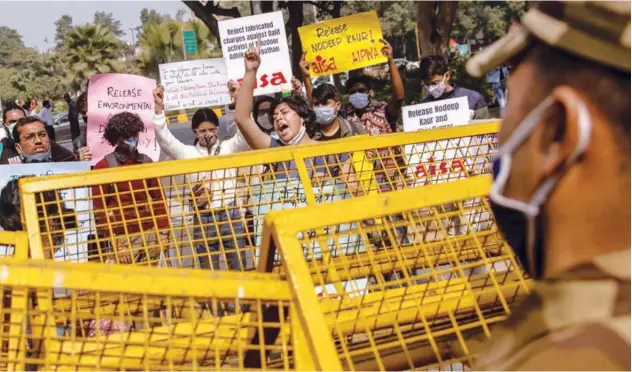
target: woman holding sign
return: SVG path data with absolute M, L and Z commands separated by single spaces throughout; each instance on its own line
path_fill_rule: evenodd
M 271 105 L 268 116 L 279 139 L 273 138 L 261 130 L 251 115 L 252 111 L 253 93 L 255 87 L 257 71 L 261 63 L 260 46 L 258 42 L 256 48 L 248 49 L 244 58 L 246 71 L 237 96 L 235 114 L 235 119 L 239 128 L 245 139 L 254 150 L 286 146 L 312 144 L 319 143 L 307 136 L 307 127 L 312 127 L 316 125 L 314 112 L 302 97 L 285 97 Z M 325 157 L 316 157 L 309 159 L 310 164 L 306 164 L 311 177 L 316 178 L 329 175 L 339 178 L 344 178 L 342 182 L 352 188 L 357 190 L 357 180 L 354 173 L 349 154 L 342 154 Z M 274 175 L 275 179 L 298 177 L 296 166 L 293 162 L 282 162 L 273 164 Z
M 192 197 L 190 208 L 195 211 L 195 230 L 196 250 L 201 268 L 210 269 L 212 264 L 214 270 L 220 270 L 220 255 L 224 257 L 228 267 L 232 270 L 246 270 L 245 255 L 237 255 L 237 250 L 243 250 L 248 244 L 246 217 L 247 212 L 240 208 L 238 201 L 237 169 L 231 168 L 213 171 L 190 180 L 193 184 Z M 219 130 L 219 120 L 214 111 L 208 108 L 197 109 L 192 118 L 192 130 L 196 137 L 194 145 L 187 145 L 176 139 L 167 126 L 164 109 L 164 86 L 158 85 L 154 91 L 155 110 L 154 121 L 154 128 L 158 142 L 162 150 L 173 159 L 187 159 L 223 155 L 250 150 L 248 144 L 239 132 L 228 140 L 222 141 L 218 140 Z M 231 80 L 228 85 L 232 96 L 237 90 L 237 83 Z

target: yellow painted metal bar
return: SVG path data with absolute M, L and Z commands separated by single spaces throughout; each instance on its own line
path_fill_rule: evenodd
M 38 288 L 63 288 L 90 291 L 109 291 L 113 292 L 162 296 L 168 295 L 177 296 L 240 298 L 254 298 L 274 300 L 288 300 L 293 297 L 287 285 L 277 274 L 252 272 L 185 270 L 166 270 L 126 265 L 108 265 L 89 263 L 82 264 L 33 260 L 7 263 L 0 261 L 0 271 L 5 270 L 6 274 L 1 283 L 12 286 L 26 286 Z M 213 281 L 222 282 L 217 286 L 209 286 L 208 283 Z
M 281 255 L 283 264 L 288 274 L 288 280 L 294 296 L 300 321 L 305 332 L 306 338 L 309 342 L 312 354 L 316 358 L 315 362 L 317 369 L 335 371 L 343 370 L 335 350 L 331 335 L 328 328 L 318 327 L 326 322 L 320 308 L 311 281 L 311 277 L 307 269 L 303 253 L 300 247 L 296 241 L 291 241 L 292 246 L 287 247 L 284 242 L 284 248 L 278 253 Z M 275 236 L 276 244 L 279 244 L 278 238 L 282 235 Z
M 454 201 L 477 197 L 485 197 L 491 185 L 491 176 L 483 175 L 468 179 L 416 188 L 400 190 L 396 192 L 388 193 L 348 200 L 342 200 L 335 203 L 315 205 L 308 208 L 302 208 L 280 211 L 272 211 L 266 215 L 265 219 L 270 221 L 270 226 L 277 228 L 284 226 L 283 232 L 291 235 L 299 232 L 329 225 L 334 225 L 370 219 L 380 216 L 397 214 L 409 210 L 448 203 Z M 317 216 L 326 216 L 327 218 L 321 218 Z M 346 211 L 340 214 L 339 211 Z

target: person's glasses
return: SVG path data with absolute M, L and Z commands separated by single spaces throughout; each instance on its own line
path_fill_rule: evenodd
M 202 129 L 198 129 L 197 128 L 196 133 L 203 135 L 208 133 L 209 134 L 213 134 L 217 133 L 218 129 L 219 128 L 204 128 Z
M 37 133 L 30 133 L 21 138 L 21 141 L 32 142 L 36 142 L 36 138 L 42 141 L 46 139 L 47 140 L 48 139 L 48 135 L 46 131 L 44 130 Z
M 349 94 L 362 93 L 368 93 L 368 89 L 364 88 L 360 88 L 356 89 L 353 89 L 349 91 Z

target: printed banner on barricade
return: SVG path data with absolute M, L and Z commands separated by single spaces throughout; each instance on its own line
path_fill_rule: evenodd
M 404 146 L 408 165 L 407 176 L 413 179 L 416 185 L 424 185 L 430 183 L 438 183 L 468 176 L 468 172 L 478 172 L 485 164 L 485 159 L 493 150 L 493 146 L 482 137 L 465 137 Z M 402 112 L 404 132 L 410 132 L 421 130 L 429 130 L 469 124 L 470 112 L 467 97 L 450 99 L 403 107 Z
M 241 82 L 245 73 L 244 56 L 248 48 L 255 47 L 257 42 L 261 42 L 261 64 L 258 70 L 254 96 L 291 90 L 291 82 L 292 72 L 282 12 L 278 11 L 270 13 L 227 20 L 219 22 L 219 29 L 222 46 L 223 55 L 226 62 L 229 78 Z
M 140 76 L 125 74 L 97 74 L 90 77 L 88 92 L 88 103 L 87 144 L 93 154 L 91 164 L 95 164 L 115 149 L 102 136 L 109 119 L 117 113 L 127 111 L 138 114 L 143 121 L 145 128 L 141 133 L 138 144 L 138 151 L 149 156 L 154 161 L 158 160 L 160 153 L 160 148 L 156 140 L 153 125 L 154 105 L 153 90 L 156 86 L 155 80 Z
M 78 225 L 74 227 L 66 228 L 64 248 L 55 252 L 55 258 L 61 260 L 65 257 L 80 257 L 87 252 L 87 245 L 78 243 L 87 241 L 87 236 L 90 232 L 91 226 L 87 225 L 91 219 L 89 214 L 90 206 L 88 188 L 75 188 L 59 191 L 59 196 L 51 195 L 51 197 L 59 197 L 66 201 L 64 205 L 65 209 L 64 214 L 67 226 Z M 47 163 L 37 163 L 0 166 L 0 191 L 11 181 L 24 177 L 43 177 L 53 175 L 90 171 L 90 162 L 49 162 Z M 8 255 L 7 247 L 0 246 L 0 256 Z M 49 225 L 54 225 L 53 221 L 49 221 Z M 53 199 L 45 201 L 56 201 Z
M 250 186 L 252 199 L 255 209 L 254 214 L 261 217 L 271 211 L 284 210 L 308 206 L 302 183 L 297 178 L 284 183 L 280 183 L 276 181 L 266 181 L 262 183 Z M 350 194 L 342 184 L 333 185 L 329 183 L 312 189 L 319 203 L 326 203 L 350 198 Z M 363 241 L 359 235 L 353 233 L 348 235 L 342 234 L 337 240 L 337 245 L 345 252 L 360 252 L 364 251 Z M 329 249 L 332 250 L 336 247 L 336 243 L 333 238 L 334 234 L 357 229 L 357 223 L 339 224 L 333 232 L 326 228 L 325 234 L 330 236 L 328 239 Z M 261 236 L 263 228 L 263 218 L 258 218 L 255 223 L 256 239 L 256 246 L 261 247 Z M 306 259 L 314 258 L 318 259 L 322 257 L 319 244 L 316 243 L 309 248 L 315 253 Z M 307 234 L 315 234 L 315 231 L 311 231 Z
M 227 85 L 228 79 L 226 63 L 222 57 L 213 59 L 195 60 L 163 64 L 159 65 L 160 80 L 165 88 L 165 111 L 225 105 L 231 103 Z
M 387 58 L 381 53 L 382 44 L 379 40 L 383 38 L 379 20 L 375 11 L 334 19 L 298 28 L 303 48 L 306 52 L 305 58 L 310 64 L 311 77 L 329 75 L 387 62 Z

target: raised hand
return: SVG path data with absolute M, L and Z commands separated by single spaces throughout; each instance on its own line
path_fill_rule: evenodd
M 306 55 L 306 51 L 303 51 L 303 53 L 300 61 L 299 64 L 301 71 L 304 77 L 308 77 L 310 76 L 309 67 L 310 69 L 310 64 L 306 61 L 305 57 Z
M 157 114 L 161 114 L 164 110 L 164 86 L 160 84 L 159 83 L 153 91 L 153 94 L 155 106 L 155 113 Z
M 239 91 L 240 86 L 239 82 L 236 81 L 232 79 L 230 80 L 229 80 L 227 86 L 228 84 L 229 94 L 231 98 L 231 101 L 234 101 Z
M 89 161 L 92 159 L 92 155 L 90 150 L 87 146 L 79 149 L 79 156 L 81 161 Z
M 260 50 L 260 43 L 258 40 L 254 48 L 250 48 L 246 51 L 245 56 L 245 68 L 246 72 L 253 71 L 257 71 L 261 63 Z
M 393 50 L 391 45 L 384 39 L 380 39 L 380 41 L 383 45 L 384 44 L 381 50 L 382 54 L 390 61 L 394 60 L 393 59 Z

